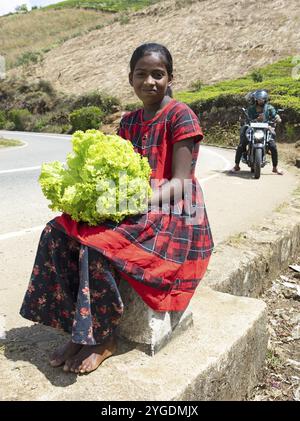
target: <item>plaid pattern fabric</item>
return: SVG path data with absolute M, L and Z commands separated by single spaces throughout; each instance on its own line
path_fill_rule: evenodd
M 172 154 L 173 144 L 184 139 L 193 138 L 193 155 L 190 176 L 184 191 L 184 199 L 177 201 L 167 212 L 154 209 L 145 214 L 128 217 L 118 224 L 108 221 L 97 227 L 90 227 L 85 224 L 78 224 L 67 215 L 63 215 L 53 221 L 56 226 L 86 245 L 98 250 L 114 263 L 116 268 L 126 280 L 130 283 L 149 306 L 156 310 L 183 310 L 187 305 L 206 269 L 213 247 L 212 237 L 207 217 L 201 188 L 194 174 L 199 148 L 199 142 L 203 136 L 197 117 L 187 105 L 172 100 L 151 120 L 143 121 L 143 110 L 128 113 L 121 121 L 118 133 L 121 137 L 131 141 L 136 151 L 148 158 L 152 171 L 151 178 L 161 184 L 172 178 Z
M 151 120 L 143 121 L 143 110 L 139 110 L 123 117 L 118 134 L 122 137 L 131 141 L 134 146 L 135 151 L 148 158 L 152 171 L 151 178 L 156 179 L 159 185 L 166 179 L 172 179 L 172 148 L 174 143 L 184 139 L 195 138 L 193 146 L 191 172 L 184 201 L 170 207 L 170 214 L 150 212 L 145 215 L 128 218 L 121 224 L 107 224 L 113 229 L 117 230 L 129 240 L 134 242 L 148 252 L 157 254 L 160 258 L 165 259 L 181 264 L 187 259 L 192 260 L 202 259 L 210 256 L 213 244 L 207 217 L 201 188 L 194 175 L 195 168 L 199 150 L 199 142 L 203 136 L 197 117 L 187 105 L 173 100 L 156 116 Z

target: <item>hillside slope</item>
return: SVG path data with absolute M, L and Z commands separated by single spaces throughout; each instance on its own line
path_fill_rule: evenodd
M 41 78 L 49 80 L 57 89 L 67 92 L 82 93 L 96 89 L 103 90 L 127 101 L 136 100 L 128 84 L 128 62 L 134 48 L 143 42 L 152 41 L 160 42 L 168 46 L 173 55 L 175 64 L 175 90 L 186 89 L 194 80 L 201 79 L 205 84 L 241 76 L 250 70 L 273 62 L 286 56 L 299 54 L 300 36 L 300 9 L 299 0 L 275 0 L 264 3 L 253 0 L 217 0 L 213 2 L 209 0 L 168 0 L 130 16 L 129 22 L 125 24 L 117 22 L 78 38 L 72 39 L 47 53 L 43 62 L 29 69 L 25 75 L 31 78 Z
M 78 9 L 69 9 L 53 10 L 49 9 L 33 10 L 29 13 L 23 14 L 15 14 L 0 17 L 0 54 L 4 56 L 6 60 L 7 68 L 11 68 L 21 62 L 25 62 L 28 53 L 34 54 L 34 57 L 41 57 L 44 53 L 57 45 L 61 45 L 64 41 L 77 35 L 82 34 L 96 27 L 101 27 L 114 19 L 116 14 L 98 11 Z

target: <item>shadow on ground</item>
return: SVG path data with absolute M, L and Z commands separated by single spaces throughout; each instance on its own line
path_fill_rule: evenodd
M 245 179 L 251 179 L 257 181 L 255 178 L 253 172 L 252 174 L 250 170 L 240 170 L 240 171 L 233 173 L 232 173 L 229 171 L 215 171 L 221 173 L 222 173 L 230 177 L 233 177 Z M 266 172 L 266 173 L 261 174 L 262 179 L 263 178 L 267 176 L 277 176 L 277 174 L 271 172 L 269 173 Z
M 65 343 L 68 337 L 67 335 L 53 330 L 52 329 L 42 325 L 32 325 L 34 326 L 16 328 L 12 329 L 6 333 L 6 339 L 0 341 L 0 345 L 4 346 L 4 354 L 7 359 L 17 362 L 24 361 L 36 366 L 40 370 L 53 386 L 68 386 L 76 382 L 77 375 L 70 373 L 64 373 L 61 368 L 54 368 L 49 365 L 49 355 L 58 347 Z
M 7 332 L 5 339 L 0 340 L 0 347 L 4 348 L 4 354 L 7 359 L 16 362 L 24 361 L 33 365 L 44 375 L 53 386 L 63 387 L 71 385 L 77 381 L 77 374 L 63 372 L 62 367 L 56 368 L 51 367 L 49 363 L 49 355 L 58 347 L 64 344 L 70 338 L 69 335 L 43 325 L 38 324 L 28 327 L 14 328 Z M 118 351 L 115 355 L 119 355 L 131 350 L 133 345 L 123 343 L 118 343 Z
M 219 174 L 223 174 L 230 177 L 233 177 L 246 179 L 250 179 L 254 180 L 254 176 L 253 173 L 251 173 L 250 169 L 249 171 L 245 170 L 241 170 L 235 173 L 230 172 L 230 170 L 215 170 L 214 173 Z

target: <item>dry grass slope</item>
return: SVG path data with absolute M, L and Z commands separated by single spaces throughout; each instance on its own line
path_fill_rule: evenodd
M 84 33 L 92 28 L 99 27 L 113 20 L 114 14 L 97 11 L 78 9 L 61 9 L 59 10 L 34 10 L 27 14 L 16 14 L 0 17 L 0 54 L 4 55 L 6 59 L 7 67 L 10 68 L 27 52 L 45 52 L 62 43 L 67 39 Z

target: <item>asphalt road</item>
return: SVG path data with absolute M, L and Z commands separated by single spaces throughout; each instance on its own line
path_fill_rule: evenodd
M 0 150 L 0 235 L 16 232 L 26 229 L 34 228 L 42 225 L 55 214 L 48 207 L 48 203 L 41 191 L 38 181 L 42 162 L 50 162 L 56 160 L 64 161 L 67 153 L 71 151 L 71 147 L 70 136 L 43 135 L 24 133 L 14 133 L 4 132 L 0 134 L 4 137 L 19 139 L 26 142 L 24 147 L 16 148 L 14 147 Z

